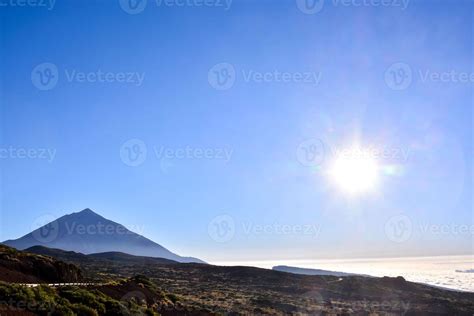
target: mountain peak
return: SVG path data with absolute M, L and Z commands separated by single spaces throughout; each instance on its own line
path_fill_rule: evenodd
M 98 215 L 98 214 L 91 210 L 92 209 L 86 208 L 85 209 L 77 213 L 80 214 L 91 214 Z
M 83 219 L 87 219 L 91 220 L 95 219 L 96 220 L 107 220 L 100 215 L 89 208 L 86 208 L 81 211 L 72 213 L 73 214 L 66 215 L 66 217 L 77 219 L 79 218 Z

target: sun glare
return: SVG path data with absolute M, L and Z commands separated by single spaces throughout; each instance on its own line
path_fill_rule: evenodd
M 330 169 L 330 176 L 333 182 L 343 191 L 350 194 L 359 194 L 375 190 L 377 182 L 378 174 L 378 166 L 376 161 L 372 158 L 367 156 L 347 155 L 348 156 L 340 155 L 335 161 Z

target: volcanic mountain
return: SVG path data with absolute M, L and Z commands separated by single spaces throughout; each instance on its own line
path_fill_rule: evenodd
M 140 235 L 129 230 L 121 224 L 116 223 L 101 216 L 89 209 L 63 216 L 41 227 L 18 239 L 6 241 L 2 244 L 22 250 L 35 246 L 42 246 L 87 254 L 110 252 L 120 252 L 132 255 L 163 258 L 185 263 L 190 262 L 205 263 L 197 258 L 179 256 L 160 245 Z

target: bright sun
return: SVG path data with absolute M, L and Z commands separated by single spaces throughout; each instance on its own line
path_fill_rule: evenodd
M 349 155 L 347 156 L 339 156 L 335 161 L 330 169 L 329 173 L 331 178 L 340 189 L 350 194 L 359 194 L 374 190 L 376 186 L 378 178 L 378 167 L 377 163 L 373 158 L 366 156 L 353 156 Z

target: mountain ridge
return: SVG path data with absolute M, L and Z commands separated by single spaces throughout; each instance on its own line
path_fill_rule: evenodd
M 36 246 L 41 246 L 85 254 L 89 254 L 111 252 L 121 252 L 129 255 L 162 258 L 185 263 L 189 262 L 202 263 L 206 263 L 198 258 L 190 257 L 184 257 L 176 254 L 159 244 L 151 240 L 128 229 L 124 226 L 111 220 L 107 219 L 88 208 L 84 210 L 65 215 L 44 225 L 17 239 L 4 240 L 3 244 L 17 249 L 22 250 Z
M 42 246 L 34 246 L 23 250 L 24 252 L 47 256 L 51 257 L 67 262 L 69 261 L 74 263 L 79 261 L 88 262 L 92 260 L 131 262 L 135 263 L 139 261 L 146 263 L 159 264 L 179 264 L 179 262 L 173 260 L 157 257 L 153 257 L 137 256 L 128 254 L 121 252 L 105 252 L 101 253 L 85 254 L 79 253 L 72 251 L 67 251 L 59 249 L 49 248 Z

